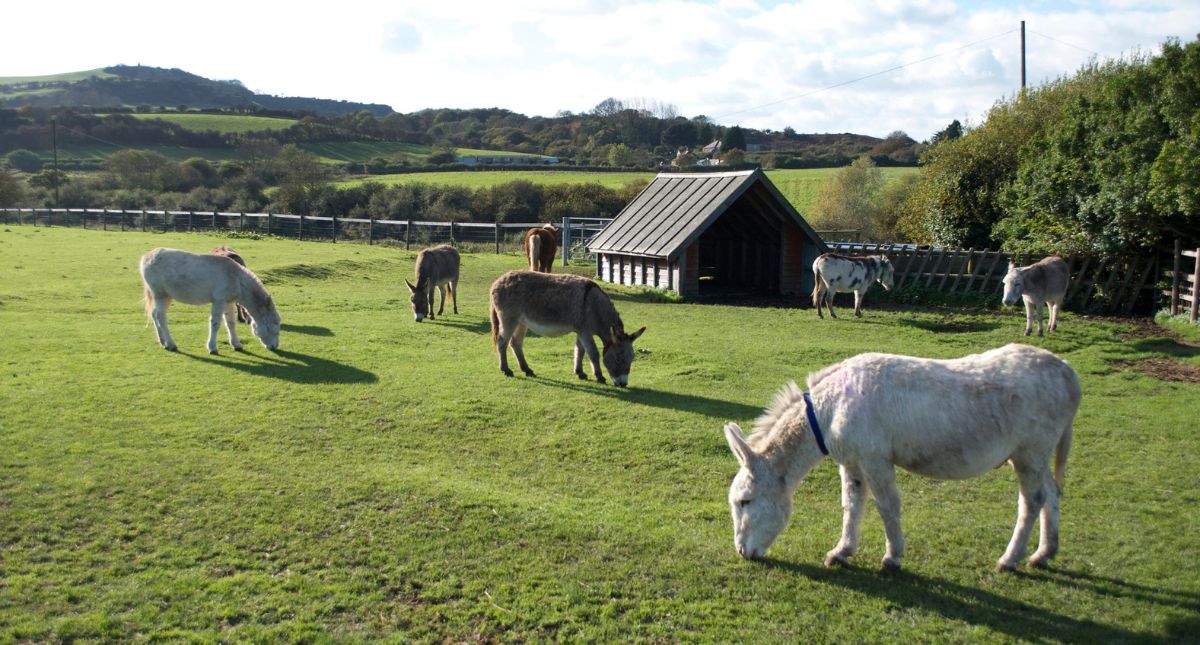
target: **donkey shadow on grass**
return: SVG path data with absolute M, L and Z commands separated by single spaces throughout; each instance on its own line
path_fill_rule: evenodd
M 310 384 L 325 384 L 334 383 L 345 384 L 378 382 L 378 376 L 371 372 L 334 361 L 314 356 L 277 349 L 272 356 L 243 352 L 214 356 L 206 354 L 191 354 L 180 352 L 180 354 L 194 360 L 222 366 L 253 375 L 278 379 L 295 383 Z
M 281 323 L 281 331 L 283 331 L 321 337 L 331 337 L 335 335 L 333 331 L 326 327 L 310 325 L 296 325 Z
M 454 319 L 444 316 L 440 316 L 436 319 L 430 320 L 428 324 L 457 328 L 473 334 L 490 334 L 490 321 L 486 319 L 478 320 L 466 320 Z
M 658 390 L 634 385 L 627 388 L 620 388 L 610 385 L 587 382 L 564 381 L 552 380 L 540 377 L 523 379 L 529 382 L 544 386 L 608 397 L 626 402 L 654 407 L 700 413 L 708 416 L 727 419 L 756 418 L 763 412 L 761 406 L 745 404 L 700 396 Z
M 1070 617 L 1020 600 L 1005 597 L 989 591 L 905 570 L 895 573 L 887 573 L 854 564 L 833 568 L 783 561 L 768 557 L 760 561 L 763 566 L 795 573 L 813 581 L 884 599 L 890 603 L 889 610 L 915 610 L 940 615 L 948 619 L 987 628 L 1020 640 L 1046 639 L 1088 645 L 1100 642 L 1131 642 L 1160 641 L 1164 636 Z M 1099 598 L 1131 597 L 1139 601 L 1179 610 L 1181 615 L 1166 622 L 1167 639 L 1178 639 L 1195 634 L 1200 622 L 1195 613 L 1200 607 L 1200 598 L 1196 594 L 1146 587 L 1117 580 L 1051 568 L 1045 572 L 1005 574 L 1018 576 L 1034 582 L 1084 588 Z

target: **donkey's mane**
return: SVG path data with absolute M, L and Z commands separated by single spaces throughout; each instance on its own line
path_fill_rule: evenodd
M 803 392 L 794 381 L 789 381 L 778 391 L 766 410 L 754 422 L 752 434 L 765 433 L 773 429 L 782 417 L 790 410 L 797 406 L 803 406 Z

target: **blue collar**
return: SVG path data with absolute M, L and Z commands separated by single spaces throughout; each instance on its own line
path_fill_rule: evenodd
M 823 455 L 828 455 L 829 453 L 827 448 L 814 411 L 813 403 L 808 392 L 806 390 L 803 394 L 803 398 L 806 404 L 806 413 L 809 424 L 816 441 L 818 447 Z

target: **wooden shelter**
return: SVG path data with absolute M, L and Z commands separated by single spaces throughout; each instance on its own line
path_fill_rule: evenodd
M 672 290 L 686 297 L 733 294 L 808 294 L 813 288 L 812 261 L 828 249 L 814 230 L 779 192 L 761 170 L 708 173 L 661 173 L 586 245 L 597 257 L 597 277 L 613 283 L 648 286 Z

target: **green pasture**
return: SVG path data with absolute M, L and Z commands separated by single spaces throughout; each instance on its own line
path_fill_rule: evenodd
M 632 182 L 646 184 L 656 176 L 654 172 L 594 172 L 563 170 L 482 170 L 470 171 L 425 172 L 358 177 L 337 182 L 337 186 L 346 187 L 372 182 L 387 186 L 418 183 L 459 186 L 475 189 L 491 187 L 516 181 L 529 181 L 536 184 L 550 185 L 596 183 L 609 188 L 620 188 Z
M 91 70 L 49 75 L 37 76 L 0 77 L 0 85 L 32 83 L 71 82 L 75 82 L 85 80 L 89 78 L 112 78 L 117 76 L 106 71 L 102 68 Z
M 188 113 L 134 114 L 130 115 L 138 119 L 159 120 L 174 123 L 184 128 L 196 131 L 214 131 L 222 133 L 239 133 L 275 130 L 283 130 L 297 123 L 297 119 L 258 116 L 254 115 L 227 114 Z
M 1064 315 L 1057 335 L 1029 341 L 1063 355 L 1079 372 L 1084 389 L 1062 504 L 1062 550 L 1048 571 L 992 572 L 1015 520 L 1016 482 L 1007 467 L 970 481 L 941 482 L 900 474 L 908 552 L 902 573 L 879 573 L 883 531 L 875 510 L 868 509 L 861 552 L 847 568 L 824 569 L 820 562 L 839 537 L 841 516 L 836 466 L 822 462 L 799 489 L 794 518 L 764 562 L 743 561 L 734 553 L 726 492 L 737 467 L 720 431 L 726 420 L 748 425 L 783 383 L 862 351 L 886 351 L 951 358 L 1019 340 L 1024 316 L 1015 310 L 872 307 L 869 295 L 863 318 L 820 319 L 797 299 L 772 306 L 672 303 L 649 292 L 607 287 L 629 328 L 645 326 L 628 390 L 576 379 L 570 369 L 572 338 L 528 338 L 525 348 L 538 378 L 504 378 L 497 369 L 486 318 L 487 287 L 498 274 L 522 265 L 519 256 L 464 253 L 458 313 L 415 324 L 401 278 L 411 276 L 414 252 L 377 246 L 9 225 L 0 236 L 0 642 L 257 641 L 534 642 L 1005 642 L 1126 643 L 1194 640 L 1200 631 L 1199 385 L 1151 378 L 1138 365 L 1200 369 L 1200 351 L 1135 322 Z M 234 246 L 264 280 L 284 317 L 280 352 L 268 352 L 243 329 L 247 352 L 204 353 L 208 308 L 175 304 L 170 319 L 179 354 L 159 349 L 143 314 L 137 258 L 157 245 L 204 251 L 218 244 Z

